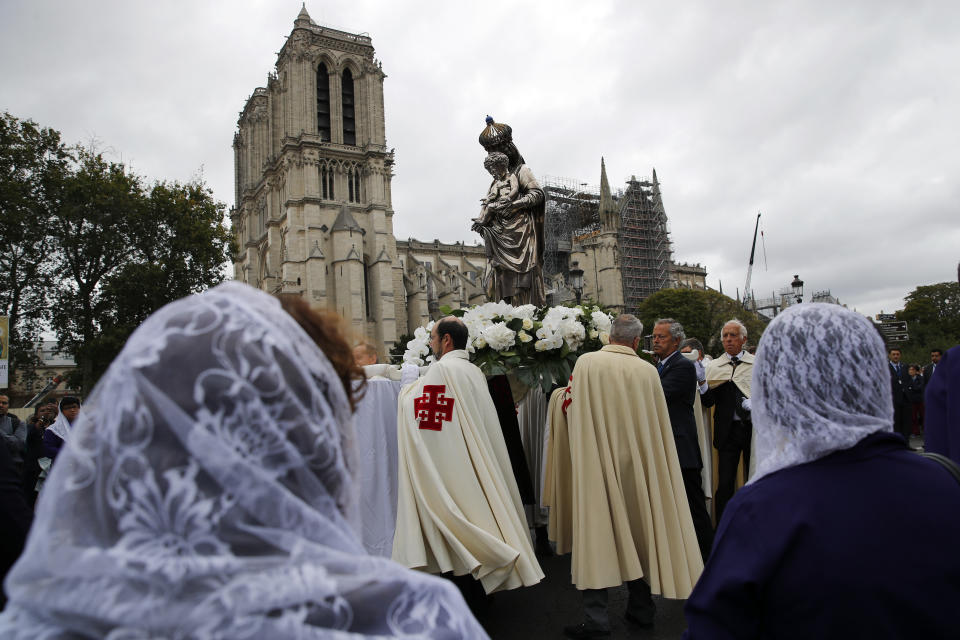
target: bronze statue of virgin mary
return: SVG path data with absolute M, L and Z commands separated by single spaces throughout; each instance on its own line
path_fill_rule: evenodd
M 472 228 L 483 236 L 488 263 L 484 279 L 486 294 L 491 301 L 502 300 L 516 306 L 530 303 L 539 307 L 545 305 L 545 290 L 542 270 L 544 245 L 544 213 L 545 199 L 543 191 L 512 140 L 512 128 L 508 125 L 496 122 L 487 115 L 487 125 L 479 136 L 479 142 L 488 153 L 500 152 L 509 158 L 508 171 L 517 177 L 519 190 L 515 198 L 509 201 L 494 201 L 486 205 L 491 214 L 486 223 L 475 222 Z

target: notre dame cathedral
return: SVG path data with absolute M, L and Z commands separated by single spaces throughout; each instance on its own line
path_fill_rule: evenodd
M 395 240 L 391 196 L 393 153 L 386 146 L 383 88 L 384 74 L 369 37 L 315 25 L 304 7 L 295 20 L 293 30 L 278 55 L 275 71 L 268 76 L 266 87 L 256 88 L 241 112 L 234 141 L 236 206 L 230 211 L 233 230 L 239 249 L 234 266 L 236 279 L 272 293 L 297 293 L 314 305 L 335 310 L 347 320 L 355 334 L 376 344 L 384 356 L 403 335 L 424 324 L 444 304 L 455 308 L 484 301 L 481 281 L 486 262 L 483 246 Z
M 456 308 L 485 302 L 482 280 L 487 261 L 483 246 L 394 238 L 391 188 L 393 153 L 386 144 L 382 70 L 369 37 L 314 24 L 304 7 L 300 12 L 264 87 L 256 88 L 241 111 L 233 146 L 235 157 L 235 206 L 229 214 L 239 250 L 234 260 L 235 278 L 269 292 L 301 294 L 312 305 L 333 309 L 347 320 L 355 336 L 376 344 L 382 358 L 406 335 L 438 315 L 441 306 Z M 634 311 L 646 296 L 667 286 L 705 287 L 706 270 L 699 265 L 674 264 L 658 179 L 629 179 L 624 190 L 612 191 L 603 165 L 598 190 L 544 181 L 546 208 L 545 274 L 549 304 L 572 299 L 571 271 L 581 273 L 577 295 L 600 302 L 615 311 Z

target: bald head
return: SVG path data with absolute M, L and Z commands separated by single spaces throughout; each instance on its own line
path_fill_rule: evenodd
M 466 348 L 469 332 L 466 326 L 461 319 L 454 316 L 447 316 L 438 321 L 432 329 L 430 345 L 434 355 L 438 358 L 453 350 Z

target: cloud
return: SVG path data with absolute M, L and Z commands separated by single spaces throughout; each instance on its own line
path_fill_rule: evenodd
M 953 279 L 960 255 L 957 216 L 960 133 L 954 118 L 960 107 L 959 7 L 951 3 L 800 2 L 770 3 L 501 2 L 472 3 L 362 1 L 346 4 L 312 2 L 307 7 L 315 21 L 349 31 L 370 33 L 384 68 L 388 146 L 396 148 L 396 176 L 393 183 L 394 226 L 397 237 L 475 241 L 469 227 L 488 180 L 477 138 L 488 113 L 513 126 L 518 146 L 536 175 L 565 176 L 596 185 L 603 155 L 614 189 L 633 173 L 641 177 L 657 167 L 677 258 L 707 265 L 709 284 L 731 294 L 744 283 L 756 211 L 761 211 L 767 260 L 758 259 L 752 281 L 758 296 L 788 284 L 797 272 L 811 291 L 825 289 L 866 313 L 895 310 L 914 286 Z M 232 139 L 239 110 L 255 87 L 263 85 L 299 9 L 296 2 L 162 3 L 38 1 L 0 4 L 0 68 L 6 81 L 0 108 L 61 130 L 66 140 L 81 142 L 94 136 L 148 178 L 188 180 L 201 167 L 218 200 L 234 203 Z

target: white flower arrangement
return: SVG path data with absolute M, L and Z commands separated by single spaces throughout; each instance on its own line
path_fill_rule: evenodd
M 419 327 L 414 330 L 414 338 L 407 343 L 407 348 L 403 356 L 403 362 L 420 366 L 433 361 L 433 357 L 431 353 L 429 343 L 434 322 L 432 321 L 425 327 Z
M 488 346 L 496 351 L 504 351 L 514 346 L 516 337 L 516 332 L 508 328 L 504 322 L 499 322 L 486 326 L 481 331 L 481 338 L 485 341 Z
M 573 307 L 559 306 L 539 309 L 533 305 L 512 306 L 503 302 L 491 302 L 461 310 L 440 309 L 444 315 L 459 315 L 467 327 L 469 335 L 467 350 L 471 355 L 471 360 L 488 375 L 509 374 L 528 386 L 540 385 L 546 392 L 553 384 L 567 381 L 578 356 L 584 353 L 597 350 L 609 342 L 609 333 L 612 326 L 612 316 L 596 305 L 588 304 Z M 431 322 L 427 327 L 416 329 L 404 355 L 403 360 L 420 366 L 432 360 L 429 348 Z

